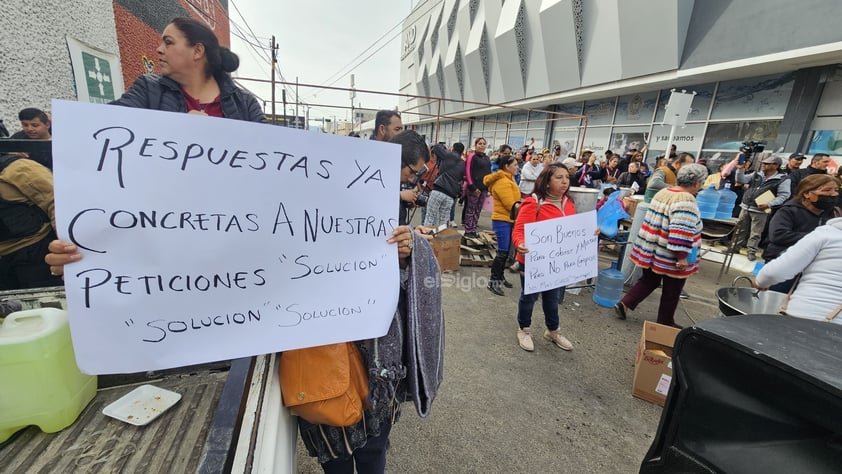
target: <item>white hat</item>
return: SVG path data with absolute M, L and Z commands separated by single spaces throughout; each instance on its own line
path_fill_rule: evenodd
M 578 167 L 582 165 L 583 164 L 579 162 L 573 158 L 567 157 L 569 158 L 564 159 L 562 162 L 563 165 L 568 168 L 573 167 Z

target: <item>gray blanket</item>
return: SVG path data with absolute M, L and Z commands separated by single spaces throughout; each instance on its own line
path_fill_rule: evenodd
M 432 249 L 427 241 L 418 234 L 414 234 L 414 249 L 408 277 L 407 292 L 405 346 L 408 359 L 406 365 L 409 396 L 413 401 L 419 416 L 424 417 L 429 415 L 432 403 L 443 378 L 444 346 L 444 324 L 441 295 L 441 282 L 439 268 Z

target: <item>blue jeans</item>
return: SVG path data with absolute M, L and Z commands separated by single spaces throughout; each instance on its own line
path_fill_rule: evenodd
M 564 287 L 528 295 L 524 295 L 525 281 L 524 274 L 521 270 L 520 277 L 522 291 L 518 303 L 518 323 L 520 328 L 527 328 L 531 326 L 533 307 L 539 296 L 542 298 L 542 308 L 544 313 L 546 326 L 548 330 L 553 331 L 559 328 L 559 318 L 558 307 L 566 287 Z
M 492 220 L 492 228 L 495 233 L 497 242 L 497 249 L 498 253 L 508 253 L 510 247 L 513 224 L 508 222 L 496 220 Z

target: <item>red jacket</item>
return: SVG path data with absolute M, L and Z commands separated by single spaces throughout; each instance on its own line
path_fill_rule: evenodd
M 562 199 L 562 204 L 563 210 L 548 202 L 542 201 L 539 206 L 534 197 L 529 197 L 523 200 L 519 210 L 517 219 L 513 230 L 512 239 L 514 247 L 516 248 L 525 242 L 524 224 L 531 223 L 561 217 L 573 215 L 576 213 L 573 201 L 566 194 Z M 516 257 L 518 262 L 524 263 L 524 256 L 517 252 Z

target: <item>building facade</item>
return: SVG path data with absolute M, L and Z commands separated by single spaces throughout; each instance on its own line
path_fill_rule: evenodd
M 833 24 L 842 12 L 842 3 L 835 0 L 807 0 L 796 3 L 782 0 L 512 0 L 428 0 L 418 4 L 404 24 L 401 70 L 401 92 L 408 95 L 452 99 L 441 103 L 421 98 L 403 98 L 400 105 L 406 124 L 412 124 L 431 141 L 472 143 L 480 135 L 496 146 L 506 142 L 516 147 L 534 140 L 537 147 L 558 144 L 570 151 L 588 147 L 600 152 L 648 146 L 650 157 L 664 152 L 670 128 L 661 124 L 671 90 L 695 92 L 685 128 L 678 129 L 674 141 L 679 149 L 708 157 L 730 155 L 746 140 L 764 141 L 768 151 L 842 154 L 842 31 Z M 434 114 L 446 115 L 436 128 Z M 520 108 L 507 110 L 498 104 Z
M 0 42 L 3 46 L 4 67 L 0 68 L 0 115 L 10 132 L 20 130 L 17 112 L 26 107 L 37 107 L 49 112 L 53 98 L 97 102 L 107 102 L 119 96 L 141 74 L 155 72 L 160 35 L 167 23 L 175 17 L 190 16 L 203 21 L 214 30 L 222 45 L 230 45 L 228 0 L 106 0 L 25 2 L 21 0 L 4 1 L 0 13 Z

